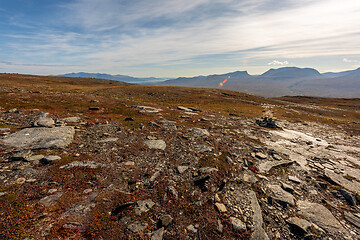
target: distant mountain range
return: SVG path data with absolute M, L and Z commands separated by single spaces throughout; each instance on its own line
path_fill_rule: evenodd
M 326 97 L 353 98 L 360 98 L 360 69 L 338 72 L 337 73 L 331 72 L 321 74 L 315 69 L 311 68 L 283 67 L 284 68 L 271 69 L 260 75 L 251 75 L 246 71 L 238 71 L 224 74 L 192 77 L 182 77 L 174 79 L 158 78 L 136 78 L 124 75 L 114 75 L 95 73 L 73 73 L 61 75 L 61 76 L 72 77 L 97 78 L 121 81 L 132 83 L 147 85 L 164 86 L 179 86 L 209 88 L 218 88 L 249 93 L 266 97 L 292 96 L 299 95 Z
M 157 83 L 154 85 L 163 86 L 183 86 L 192 87 L 215 88 L 220 88 L 237 91 L 268 97 L 290 96 L 299 95 L 326 97 L 360 98 L 360 68 L 353 70 L 335 73 L 328 73 L 320 74 L 317 70 L 310 68 L 284 67 L 277 69 L 271 69 L 260 75 L 250 75 L 245 71 L 239 71 L 218 75 L 200 76 L 189 78 L 182 78 L 172 79 L 162 82 Z
M 93 73 L 79 72 L 77 73 L 69 73 L 61 75 L 56 75 L 58 76 L 71 77 L 90 78 L 105 79 L 110 80 L 121 81 L 129 83 L 134 83 L 143 84 L 147 82 L 156 83 L 154 82 L 164 81 L 170 78 L 156 78 L 152 77 L 144 78 L 138 78 L 126 75 L 114 75 L 99 73 Z

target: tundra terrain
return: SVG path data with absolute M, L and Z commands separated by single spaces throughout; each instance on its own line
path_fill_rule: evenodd
M 0 239 L 258 239 L 360 239 L 360 99 L 297 97 L 264 98 L 226 90 L 177 87 L 142 86 L 107 80 L 10 74 L 0 74 Z

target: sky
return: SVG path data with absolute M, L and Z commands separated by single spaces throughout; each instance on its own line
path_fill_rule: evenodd
M 49 75 L 73 72 L 93 72 L 129 75 L 139 77 L 172 77 L 205 75 L 247 70 L 251 74 L 260 74 L 271 68 L 290 66 L 315 68 L 321 72 L 349 70 L 360 67 L 360 0 L 166 0 L 0 0 L 0 72 L 10 72 Z

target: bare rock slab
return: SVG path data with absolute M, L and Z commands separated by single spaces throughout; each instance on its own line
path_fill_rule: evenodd
M 350 181 L 346 179 L 339 174 L 333 172 L 329 170 L 325 170 L 325 174 L 327 178 L 339 185 L 353 192 L 360 194 L 360 183 L 354 181 Z
M 19 149 L 37 149 L 60 148 L 64 148 L 68 146 L 72 142 L 75 132 L 74 128 L 69 126 L 64 127 L 48 128 L 27 128 L 15 133 L 9 135 L 3 138 L 0 142 L 6 147 L 13 147 Z
M 294 161 L 282 160 L 278 161 L 267 161 L 259 164 L 259 170 L 261 173 L 265 173 L 269 171 L 270 171 L 270 169 L 274 167 L 290 165 L 290 164 L 294 163 Z
M 249 191 L 250 201 L 251 199 L 251 205 L 254 212 L 253 218 L 254 230 L 252 234 L 251 240 L 269 240 L 269 238 L 267 234 L 263 228 L 263 224 L 262 212 L 255 193 L 254 191 Z
M 346 231 L 339 222 L 331 213 L 327 208 L 320 204 L 307 201 L 299 201 L 298 204 L 300 210 L 300 214 L 304 216 L 306 219 L 320 227 L 325 230 L 333 234 L 339 233 L 339 232 L 344 234 Z
M 147 228 L 148 224 L 137 221 L 138 222 L 135 222 L 131 224 L 127 227 L 130 231 L 134 233 L 138 233 L 143 231 Z
M 276 185 L 268 185 L 269 189 L 272 191 L 272 195 L 274 198 L 276 200 L 281 203 L 290 204 L 288 205 L 293 206 L 295 205 L 295 201 L 293 195 L 288 192 L 287 192 L 280 187 L 282 186 Z
M 63 194 L 62 192 L 58 192 L 52 195 L 47 196 L 41 199 L 39 202 L 46 207 L 49 207 L 55 204 L 60 198 Z

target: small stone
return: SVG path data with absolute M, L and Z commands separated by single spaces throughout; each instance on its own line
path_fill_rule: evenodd
M 67 117 L 69 118 L 65 118 L 61 119 L 62 121 L 70 123 L 74 123 L 79 122 L 79 119 L 81 118 L 77 117 Z
M 96 141 L 99 143 L 105 143 L 114 142 L 118 141 L 118 138 L 107 138 L 102 140 Z
M 58 192 L 52 195 L 48 196 L 47 196 L 41 199 L 39 202 L 46 207 L 49 207 L 55 204 L 60 198 L 63 194 L 62 192 Z
M 49 189 L 48 192 L 48 194 L 52 194 L 58 191 L 57 189 Z
M 258 180 L 254 175 L 246 173 L 244 173 L 243 178 L 242 176 L 244 182 L 251 183 L 256 183 Z
M 167 188 L 168 191 L 170 195 L 171 195 L 176 199 L 178 199 L 178 193 L 174 186 L 169 185 Z
M 296 176 L 288 176 L 288 179 L 293 182 L 299 184 L 303 181 L 299 180 Z
M 187 166 L 177 166 L 177 172 L 180 174 L 184 173 L 189 167 Z
M 16 184 L 20 184 L 21 185 L 26 182 L 26 179 L 24 178 L 19 178 L 16 180 Z
M 40 117 L 39 119 L 35 121 L 33 125 L 36 127 L 48 127 L 50 128 L 54 126 L 55 125 L 55 121 L 51 118 L 45 117 Z
M 215 203 L 215 206 L 218 211 L 222 213 L 227 212 L 227 210 L 224 204 L 220 203 Z
M 136 121 L 131 117 L 127 117 L 123 120 L 128 121 Z
M 144 199 L 146 200 L 141 200 L 137 201 L 137 207 L 135 209 L 135 214 L 139 216 L 141 216 L 142 213 L 147 212 L 156 204 L 150 199 Z
M 155 231 L 150 234 L 150 240 L 161 240 L 163 239 L 164 229 L 163 227 Z
M 13 154 L 10 158 L 12 161 L 18 161 L 25 160 L 29 157 L 30 157 L 32 152 L 30 151 L 32 150 L 22 150 L 24 151 L 19 151 Z
M 99 107 L 89 107 L 89 110 L 96 111 L 100 109 Z
M 218 221 L 217 231 L 221 233 L 223 232 L 223 224 L 222 224 L 220 219 L 218 219 L 217 223 Z
M 308 232 L 306 231 L 311 227 L 311 223 L 304 219 L 301 219 L 297 217 L 292 217 L 288 219 L 287 218 L 286 222 L 293 227 L 295 228 L 293 229 L 303 235 Z
M 94 191 L 91 189 L 85 189 L 83 192 L 83 194 L 87 195 L 88 194 Z
M 172 215 L 163 215 L 159 218 L 160 226 L 166 227 L 168 226 L 172 223 L 173 219 L 171 216 Z
M 137 221 L 135 222 L 134 223 L 129 225 L 127 228 L 134 233 L 138 233 L 144 231 L 148 226 L 148 224 Z
M 166 145 L 165 141 L 161 140 L 148 140 L 144 142 L 150 149 L 154 149 L 165 150 L 166 146 Z
M 286 206 L 288 204 L 292 206 L 296 205 L 295 204 L 295 201 L 293 195 L 285 191 L 278 185 L 268 185 L 269 189 L 272 191 L 274 199 L 278 201 L 280 203 Z
M 266 155 L 260 152 L 256 152 L 255 154 L 255 158 L 256 157 L 260 159 L 265 159 L 268 157 Z
M 191 231 L 195 233 L 198 231 L 194 226 L 195 225 L 190 224 L 192 225 L 189 225 L 185 228 L 189 231 Z
M 294 192 L 294 188 L 290 185 L 285 183 L 281 183 L 281 187 L 286 191 L 290 193 L 293 193 Z
M 230 217 L 230 221 L 233 227 L 234 228 L 241 231 L 246 231 L 246 225 L 239 219 L 234 217 Z
M 61 159 L 61 157 L 60 156 L 52 155 L 48 155 L 50 156 L 46 156 L 39 161 L 44 164 L 49 164 L 53 162 Z
M 35 156 L 30 156 L 25 159 L 30 162 L 36 161 L 40 161 L 43 157 L 44 159 L 44 155 L 33 155 Z
M 218 194 L 216 193 L 214 197 L 215 202 L 221 202 L 221 200 Z
M 125 165 L 123 166 L 127 166 L 131 167 L 135 166 L 135 162 L 131 161 L 128 161 L 123 163 Z
M 277 154 L 274 154 L 272 155 L 274 159 L 279 161 L 282 160 L 281 156 Z

